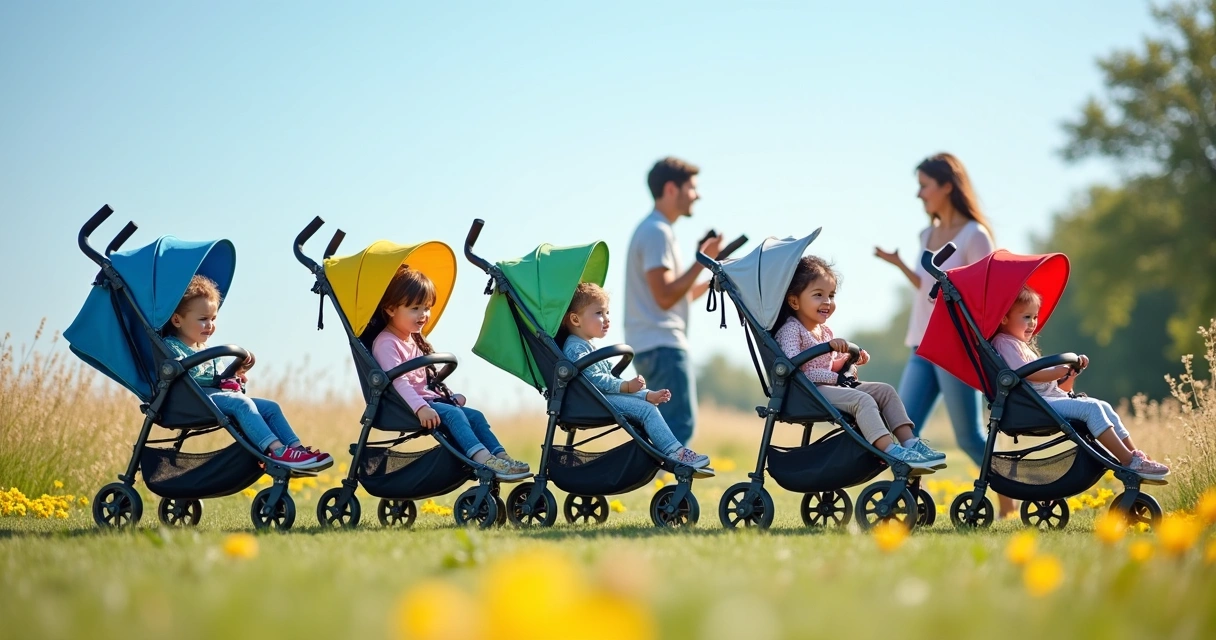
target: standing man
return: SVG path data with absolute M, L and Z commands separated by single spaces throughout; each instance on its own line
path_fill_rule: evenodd
M 696 279 L 704 267 L 694 260 L 685 270 L 672 227 L 679 218 L 692 215 L 692 206 L 699 198 L 696 188 L 697 166 L 673 157 L 667 157 L 657 162 L 648 175 L 648 185 L 654 200 L 654 210 L 640 222 L 631 239 L 626 260 L 625 301 L 625 340 L 635 350 L 634 367 L 652 389 L 670 389 L 672 396 L 669 402 L 659 405 L 660 412 L 681 444 L 687 444 L 692 436 L 695 422 L 696 390 L 688 354 L 687 333 L 689 303 L 707 292 L 708 282 L 697 283 Z M 720 247 L 720 236 L 706 240 L 698 249 L 707 255 L 716 257 Z

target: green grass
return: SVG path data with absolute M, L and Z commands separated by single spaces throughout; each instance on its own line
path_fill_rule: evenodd
M 777 520 L 770 532 L 725 532 L 717 522 L 717 499 L 744 471 L 693 485 L 702 505 L 701 525 L 690 531 L 663 532 L 652 527 L 645 510 L 652 492 L 648 487 L 619 498 L 628 508 L 597 527 L 559 524 L 548 530 L 457 531 L 450 516 L 420 514 L 412 530 L 383 530 L 374 519 L 375 500 L 362 494 L 363 521 L 357 531 L 320 531 L 315 522 L 316 488 L 299 491 L 297 524 L 291 533 L 258 535 L 258 555 L 247 560 L 227 556 L 222 549 L 231 532 L 250 532 L 249 498 L 241 495 L 206 502 L 202 524 L 193 530 L 159 528 L 153 498 L 145 493 L 145 516 L 137 532 L 98 532 L 86 509 L 75 508 L 67 520 L 0 517 L 0 638 L 142 638 L 393 637 L 403 593 L 422 581 L 438 578 L 474 593 L 489 563 L 530 549 L 565 555 L 584 569 L 590 583 L 623 592 L 652 612 L 662 637 L 693 638 L 987 637 L 1212 637 L 1216 632 L 1216 564 L 1204 564 L 1203 549 L 1211 535 L 1182 557 L 1167 557 L 1159 547 L 1149 562 L 1133 563 L 1127 553 L 1132 540 L 1155 541 L 1150 534 L 1135 535 L 1109 548 L 1092 535 L 1093 509 L 1079 512 L 1065 531 L 1038 535 L 1039 552 L 1060 557 L 1065 581 L 1055 593 L 1038 599 L 1026 594 L 1021 569 L 1005 559 L 1005 548 L 1021 524 L 998 522 L 989 532 L 955 532 L 943 515 L 932 529 L 916 532 L 895 552 L 881 553 L 872 537 L 856 530 L 812 533 L 797 515 L 798 497 L 770 484 L 777 502 Z M 503 637 L 531 638 L 558 618 L 552 604 L 534 595 L 520 599 L 526 622 L 501 630 Z M 563 638 L 605 623 L 595 618 L 567 624 Z M 453 626 L 465 624 L 484 610 L 476 608 L 450 620 Z M 517 593 L 495 596 L 515 599 L 529 594 L 527 583 Z M 438 500 L 450 506 L 453 495 Z

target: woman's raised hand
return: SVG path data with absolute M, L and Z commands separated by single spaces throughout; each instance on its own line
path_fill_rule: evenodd
M 874 251 L 874 255 L 884 261 L 896 266 L 902 266 L 903 262 L 898 253 L 898 248 L 891 252 L 887 252 L 876 246 Z

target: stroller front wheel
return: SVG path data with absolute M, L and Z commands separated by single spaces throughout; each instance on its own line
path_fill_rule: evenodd
M 1021 519 L 1024 525 L 1041 529 L 1062 529 L 1068 524 L 1070 517 L 1070 511 L 1066 499 L 1057 499 L 1041 501 L 1027 500 L 1022 502 L 1020 510 Z
M 356 496 L 352 493 L 347 501 L 341 501 L 342 487 L 334 487 L 324 492 L 317 503 L 317 516 L 319 524 L 326 528 L 343 528 L 352 529 L 358 526 L 361 516 L 361 506 Z
M 722 496 L 719 506 L 719 515 L 721 523 L 725 528 L 734 529 L 740 526 L 749 527 L 755 526 L 763 529 L 770 528 L 774 518 L 774 503 L 769 493 L 763 487 L 759 487 L 757 493 L 748 498 L 751 483 L 743 482 L 733 486 Z
M 202 502 L 198 500 L 169 498 L 162 497 L 158 506 L 158 518 L 165 525 L 178 527 L 195 526 L 200 522 L 202 513 Z
M 854 505 L 848 493 L 842 489 L 819 492 L 812 492 L 804 494 L 801 503 L 800 511 L 804 524 L 811 527 L 826 527 L 829 523 L 841 527 L 847 526 L 853 516 Z
M 554 524 L 557 514 L 556 500 L 550 490 L 546 486 L 536 504 L 529 504 L 529 498 L 535 482 L 525 482 L 517 485 L 509 494 L 506 502 L 507 508 L 507 516 L 511 523 L 517 526 L 539 526 L 548 527 Z
M 659 490 L 652 499 L 650 507 L 650 513 L 652 520 L 656 527 L 678 527 L 695 525 L 699 519 L 699 505 L 694 495 L 690 491 L 678 504 L 674 504 L 674 497 L 677 487 L 673 485 L 668 485 Z
M 495 496 L 487 494 L 485 499 L 481 503 L 479 507 L 474 506 L 477 500 L 477 487 L 464 491 L 457 499 L 453 509 L 453 515 L 457 524 L 461 526 L 474 523 L 481 529 L 486 529 L 496 524 L 498 517 L 498 504 Z
M 1129 525 L 1134 526 L 1141 524 L 1154 528 L 1160 525 L 1163 515 L 1161 507 L 1153 497 L 1140 491 L 1128 512 L 1122 512 Z M 1113 499 L 1109 510 L 1118 512 L 1118 506 L 1125 494 L 1121 493 Z
M 866 531 L 881 522 L 896 520 L 910 531 L 915 527 L 918 519 L 917 502 L 911 491 L 906 486 L 894 500 L 889 499 L 893 482 L 884 480 L 869 485 L 860 495 L 856 505 L 856 516 L 859 526 Z
M 137 491 L 132 487 L 123 483 L 112 483 L 103 487 L 94 497 L 92 512 L 95 523 L 102 528 L 122 529 L 137 526 L 142 516 L 142 500 Z
M 294 501 L 289 494 L 284 493 L 278 502 L 270 509 L 269 513 L 264 513 L 272 488 L 269 487 L 260 491 L 254 498 L 251 505 L 251 518 L 256 529 L 272 529 L 284 531 L 289 530 L 294 523 L 296 512 Z
M 991 500 L 985 495 L 979 503 L 975 503 L 974 493 L 970 491 L 959 495 L 953 501 L 950 508 L 950 517 L 954 526 L 960 528 L 989 528 L 994 520 L 994 509 Z

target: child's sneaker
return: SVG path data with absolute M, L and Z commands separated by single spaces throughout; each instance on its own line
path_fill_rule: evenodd
M 518 480 L 529 477 L 531 473 L 526 471 L 524 472 L 515 471 L 511 463 L 506 460 L 496 457 L 492 457 L 482 464 L 486 467 L 493 471 L 499 480 L 510 481 Z
M 315 468 L 326 463 L 318 461 L 317 455 L 298 448 L 290 447 L 283 447 L 280 451 L 271 450 L 268 454 L 269 459 L 276 463 L 288 468 L 305 470 Z M 332 461 L 332 459 L 325 461 L 327 462 Z
M 314 448 L 310 446 L 296 445 L 293 448 L 299 449 L 307 453 L 315 455 L 319 463 L 323 464 L 333 459 L 332 456 L 328 453 Z
M 938 459 L 931 459 L 912 448 L 906 448 L 898 444 L 893 444 L 884 452 L 889 456 L 907 464 L 914 469 L 930 469 L 934 468 L 942 462 Z
M 916 442 L 910 447 L 904 447 L 919 453 L 927 458 L 931 460 L 944 461 L 946 457 L 944 453 L 934 450 L 928 446 L 924 439 L 918 438 Z
M 1151 480 L 1161 480 L 1171 472 L 1166 465 L 1150 460 L 1141 450 L 1136 450 L 1132 452 L 1132 461 L 1127 465 L 1129 469 L 1133 471 L 1143 478 Z
M 697 469 L 708 466 L 710 459 L 707 455 L 697 453 L 686 447 L 682 447 L 669 457 L 677 463 Z
M 496 456 L 508 462 L 511 467 L 511 471 L 514 473 L 530 473 L 530 465 L 526 462 L 515 459 L 508 454 L 504 453 L 500 456 Z

